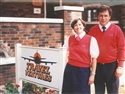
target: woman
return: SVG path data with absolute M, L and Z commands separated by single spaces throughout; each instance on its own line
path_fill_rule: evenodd
M 90 94 L 90 83 L 91 85 L 94 81 L 96 68 L 96 58 L 98 57 L 99 53 L 97 42 L 95 38 L 91 36 L 86 34 L 85 29 L 86 25 L 84 21 L 82 19 L 78 18 L 79 19 L 74 19 L 71 24 L 71 26 L 75 33 L 76 34 L 72 35 L 68 38 L 63 46 L 63 47 L 67 47 L 69 52 L 68 59 L 68 63 L 66 65 L 64 73 L 64 76 L 62 90 L 62 94 Z M 90 67 L 91 65 L 91 69 Z

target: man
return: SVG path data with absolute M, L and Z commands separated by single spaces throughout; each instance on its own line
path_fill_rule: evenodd
M 100 53 L 97 59 L 97 66 L 95 80 L 94 85 L 95 83 L 95 93 L 98 94 L 104 94 L 105 92 L 105 87 L 106 87 L 108 94 L 118 94 L 119 82 L 119 78 L 122 74 L 123 64 L 125 60 L 125 39 L 122 31 L 119 26 L 118 26 L 114 24 L 110 23 L 111 15 L 112 15 L 112 11 L 110 7 L 105 5 L 101 5 L 97 10 L 97 13 L 99 24 L 94 26 L 90 29 L 89 34 L 95 37 L 97 40 L 99 47 Z

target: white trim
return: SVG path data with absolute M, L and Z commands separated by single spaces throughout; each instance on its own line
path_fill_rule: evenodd
M 63 23 L 63 19 L 59 19 L 45 18 L 30 18 L 16 17 L 0 17 L 0 22 L 20 22 L 33 23 Z
M 84 7 L 72 6 L 55 6 L 54 9 L 54 11 L 64 10 L 68 10 L 79 11 L 84 11 Z
M 97 21 L 92 21 L 90 22 L 86 21 L 86 24 L 99 24 L 99 22 Z M 114 24 L 119 24 L 119 21 L 115 20 L 117 21 L 109 21 Z
M 15 64 L 15 57 L 9 57 L 7 58 L 0 58 L 0 65 L 6 65 L 11 64 Z

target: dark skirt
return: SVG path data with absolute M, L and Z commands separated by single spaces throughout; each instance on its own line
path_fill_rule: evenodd
M 73 66 L 69 64 L 67 64 L 65 68 L 63 82 L 62 90 L 62 94 L 90 94 L 90 85 L 88 85 L 88 81 L 90 74 L 90 68 L 85 68 Z

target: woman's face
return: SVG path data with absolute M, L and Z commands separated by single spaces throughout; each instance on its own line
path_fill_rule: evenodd
M 75 23 L 73 30 L 74 28 L 75 33 L 79 35 L 80 34 L 83 32 L 84 28 L 84 27 L 81 21 L 79 19 L 76 24 Z

